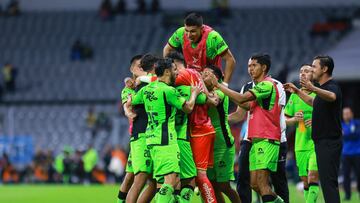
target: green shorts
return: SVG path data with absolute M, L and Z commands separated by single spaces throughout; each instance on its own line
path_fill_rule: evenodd
M 132 164 L 131 151 L 128 156 L 126 167 L 125 171 L 127 172 L 125 173 L 134 173 L 134 172 Z
M 306 151 L 295 151 L 296 163 L 296 164 L 298 168 L 299 176 L 308 176 L 308 172 L 311 171 L 316 171 L 318 170 L 316 157 L 315 150 L 308 150 Z
M 182 140 L 178 140 L 178 145 L 180 152 L 180 179 L 187 179 L 192 178 L 197 176 L 197 171 L 193 158 L 192 150 L 191 149 L 190 142 L 188 141 Z
M 231 180 L 235 180 L 234 171 L 235 146 L 236 145 L 232 145 L 229 149 L 225 144 L 224 147 L 218 148 L 214 148 L 214 167 L 212 168 L 208 168 L 207 173 L 208 178 L 217 182 L 227 182 Z
M 146 144 L 146 140 L 145 136 L 138 136 L 140 137 L 136 140 L 130 142 L 131 164 L 132 162 L 133 172 L 135 175 L 141 172 L 147 173 L 150 174 L 152 173 L 152 162 L 151 160 L 149 147 Z
M 252 140 L 252 146 L 250 150 L 249 161 L 249 165 L 250 171 L 267 169 L 273 172 L 276 172 L 277 168 L 278 160 L 279 153 L 280 143 L 279 141 L 270 141 L 267 139 L 259 139 L 257 138 Z
M 153 166 L 153 176 L 156 181 L 160 183 L 163 181 L 163 177 L 166 175 L 173 173 L 180 173 L 180 168 L 179 163 L 180 155 L 179 148 L 177 144 L 171 144 L 173 145 L 157 146 L 150 146 L 150 153 L 152 158 Z

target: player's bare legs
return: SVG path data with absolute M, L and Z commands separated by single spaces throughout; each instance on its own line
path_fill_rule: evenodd
M 132 173 L 126 173 L 126 174 L 122 183 L 119 190 L 118 198 L 118 202 L 125 202 L 129 189 L 130 190 L 132 183 L 133 185 L 134 178 L 134 174 Z
M 137 202 L 140 203 L 146 203 L 151 202 L 151 201 L 154 197 L 156 193 L 157 184 L 155 179 L 151 179 L 149 180 L 148 181 L 148 185 L 141 194 Z
M 225 202 L 223 197 L 222 194 L 223 193 L 227 196 L 232 203 L 240 203 L 241 201 L 239 196 L 237 192 L 231 187 L 230 182 L 212 182 L 214 187 L 216 196 L 218 203 Z M 219 194 L 219 199 L 218 197 Z
M 139 196 L 149 176 L 149 174 L 143 172 L 139 172 L 141 173 L 136 174 L 134 180 L 134 182 L 129 191 L 127 196 L 126 201 L 128 203 L 136 203 Z
M 165 176 L 164 177 L 164 185 L 163 183 L 158 193 L 157 194 L 156 203 L 170 202 L 174 201 L 174 195 L 173 197 L 174 189 L 178 181 L 177 182 L 177 178 L 178 174 L 174 173 L 172 173 Z

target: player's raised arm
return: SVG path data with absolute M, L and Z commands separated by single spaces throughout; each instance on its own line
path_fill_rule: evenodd
M 225 95 L 229 96 L 229 97 L 232 101 L 238 105 L 243 107 L 244 108 L 248 108 L 248 106 L 247 105 L 243 105 L 243 103 L 257 99 L 256 98 L 251 92 L 247 92 L 243 94 L 237 92 L 233 90 L 232 90 L 225 85 L 223 84 L 221 84 L 216 81 L 216 83 L 214 83 L 218 89 L 219 88 Z
M 167 55 L 173 51 L 175 51 L 175 49 L 171 46 L 170 46 L 168 42 L 164 47 L 163 50 L 163 57 L 169 56 Z
M 231 52 L 230 49 L 227 49 L 222 56 L 222 58 L 225 62 L 224 79 L 224 81 L 227 85 L 230 82 L 232 74 L 234 70 L 236 62 L 234 57 Z
M 305 93 L 299 89 L 292 83 L 287 83 L 283 85 L 285 86 L 284 87 L 286 91 L 297 94 L 304 102 L 311 106 L 313 106 L 313 102 L 314 98 Z
M 189 113 L 191 113 L 195 105 L 195 103 L 196 99 L 200 92 L 200 87 L 198 83 L 196 86 L 192 86 L 191 95 L 189 100 L 185 102 L 182 108 L 183 111 L 188 114 Z

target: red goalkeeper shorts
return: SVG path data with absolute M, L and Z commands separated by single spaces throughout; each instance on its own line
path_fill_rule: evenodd
M 214 164 L 214 157 L 213 153 L 214 149 L 215 133 L 212 133 L 205 136 L 195 137 L 191 137 L 190 140 L 194 161 L 197 169 L 206 170 L 208 169 L 206 168 L 212 168 Z

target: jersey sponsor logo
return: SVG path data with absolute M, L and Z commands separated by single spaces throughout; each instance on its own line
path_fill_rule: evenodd
M 153 138 L 156 136 L 153 134 L 146 134 L 146 138 L 148 139 Z
M 225 162 L 221 160 L 219 163 L 219 167 L 222 168 L 226 167 L 226 163 Z
M 168 191 L 168 187 L 162 187 L 159 192 L 160 195 L 166 195 Z
M 182 194 L 182 198 L 188 201 L 190 201 L 190 197 L 191 197 L 190 191 L 186 192 L 183 196 Z
M 144 94 L 146 95 L 146 99 L 150 101 L 150 102 L 159 99 L 154 95 L 154 91 L 145 91 Z
M 208 185 L 207 183 L 203 183 L 203 187 L 205 191 L 205 196 L 207 200 L 208 203 L 210 203 L 215 202 L 215 201 L 211 194 L 211 189 Z
M 258 148 L 258 154 L 263 154 L 264 152 L 262 148 Z
M 192 56 L 193 60 L 193 63 L 196 64 L 199 59 L 196 57 Z
M 224 46 L 225 46 L 225 42 L 223 41 L 217 45 L 216 49 L 218 50 Z

